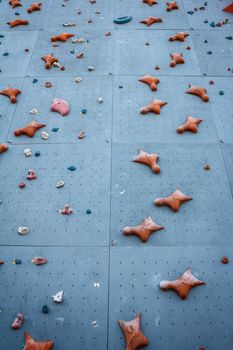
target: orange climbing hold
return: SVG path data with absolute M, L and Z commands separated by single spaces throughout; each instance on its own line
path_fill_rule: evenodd
M 45 341 L 39 341 L 41 342 L 36 341 L 32 338 L 28 332 L 25 332 L 24 334 L 25 338 L 25 342 L 24 349 L 22 350 L 50 350 L 53 348 L 54 342 L 49 340 Z
M 10 0 L 9 3 L 12 7 L 13 8 L 17 7 L 22 6 L 22 3 L 21 5 L 20 0 Z
M 34 12 L 35 11 L 40 11 L 41 9 L 42 3 L 34 3 L 28 8 L 27 12 L 30 13 Z
M 2 95 L 6 96 L 10 99 L 11 103 L 16 103 L 17 101 L 17 96 L 22 92 L 19 89 L 7 88 L 5 89 L 1 91 L 0 90 L 0 95 Z
M 47 125 L 43 124 L 41 124 L 37 122 L 33 121 L 31 123 L 22 128 L 17 129 L 14 131 L 14 135 L 17 137 L 23 135 L 25 135 L 29 137 L 33 137 L 38 130 L 43 127 Z
M 183 133 L 189 131 L 187 132 L 197 133 L 198 131 L 198 126 L 203 120 L 204 119 L 194 118 L 190 116 L 187 116 L 186 121 L 185 123 L 177 128 L 177 133 Z
M 11 21 L 7 22 L 7 23 L 11 28 L 22 25 L 28 25 L 29 23 L 29 21 L 20 19 L 18 19 Z
M 151 216 L 150 216 L 146 218 L 138 225 L 133 227 L 126 227 L 123 229 L 123 233 L 126 235 L 130 236 L 131 235 L 135 235 L 143 242 L 147 242 L 150 235 L 155 232 L 160 230 L 164 229 L 164 227 L 156 224 L 153 220 Z
M 60 41 L 65 42 L 70 38 L 74 36 L 74 34 L 64 33 L 61 34 L 56 36 L 51 37 L 51 42 L 53 42 Z
M 8 149 L 8 145 L 4 143 L 3 143 L 1 144 L 0 145 L 0 154 L 6 152 Z
M 148 153 L 141 149 L 139 149 L 139 153 L 138 156 L 133 159 L 133 162 L 136 162 L 144 164 L 150 167 L 153 172 L 157 174 L 161 173 L 160 172 L 160 168 L 157 163 L 157 162 L 159 159 L 159 155 L 155 154 L 152 154 Z
M 161 82 L 160 81 L 158 78 L 150 76 L 151 75 L 146 75 L 141 78 L 137 80 L 141 82 L 142 82 L 150 86 L 150 87 L 152 91 L 156 91 L 157 89 L 157 84 Z
M 60 61 L 52 55 L 54 54 L 47 54 L 49 55 L 45 55 L 42 57 L 41 58 L 45 63 L 45 68 L 47 69 L 51 69 L 51 68 L 55 62 L 56 62 Z
M 157 1 L 155 0 L 143 0 L 143 3 L 145 3 L 149 5 L 150 6 L 155 5 L 153 4 L 157 4 Z
M 177 2 L 168 2 L 166 3 L 167 7 L 167 11 L 169 12 L 173 10 L 179 9 L 178 4 L 177 6 Z
M 172 61 L 170 62 L 170 66 L 173 67 L 174 67 L 178 64 L 184 64 L 185 62 L 185 61 L 182 54 L 180 53 L 172 53 L 174 54 L 170 54 Z
M 140 113 L 143 114 L 151 113 L 160 114 L 160 111 L 161 107 L 165 106 L 167 103 L 168 102 L 159 101 L 161 100 L 154 99 L 150 104 L 141 108 Z
M 223 9 L 224 12 L 233 13 L 233 3 L 229 5 L 224 8 Z
M 176 191 L 171 194 L 167 197 L 163 198 L 157 198 L 154 202 L 155 205 L 159 207 L 162 206 L 166 206 L 170 207 L 173 212 L 178 212 L 179 209 L 181 205 L 182 204 L 193 199 L 191 198 L 193 197 L 187 196 L 184 194 L 178 189 Z
M 209 98 L 206 93 L 207 93 L 207 90 L 205 88 L 189 85 L 190 88 L 185 92 L 188 94 L 190 94 L 195 95 L 201 98 L 203 100 L 201 101 L 208 102 L 209 100 Z
M 144 20 L 142 20 L 139 22 L 148 26 L 150 26 L 155 23 L 159 23 L 163 21 L 162 20 L 161 18 L 157 18 L 152 16 L 150 16 Z
M 178 32 L 180 33 L 176 33 L 175 35 L 170 36 L 168 40 L 171 41 L 179 41 L 184 42 L 186 37 L 190 36 L 189 35 L 188 33 L 182 32 Z

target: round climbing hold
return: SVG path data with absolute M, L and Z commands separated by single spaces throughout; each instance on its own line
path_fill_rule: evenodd
M 220 90 L 219 93 L 219 95 L 223 96 L 224 95 L 224 91 L 222 90 Z
M 13 264 L 20 265 L 18 264 L 22 264 L 22 260 L 20 259 L 15 259 L 13 262 Z
M 205 164 L 204 166 L 204 170 L 209 171 L 210 169 L 210 165 L 209 164 Z
M 122 89 L 123 87 L 123 85 L 119 85 L 119 89 Z
M 26 184 L 22 182 L 20 183 L 19 183 L 18 187 L 21 188 L 21 189 L 26 187 Z
M 47 132 L 43 131 L 41 133 L 41 138 L 44 140 L 48 140 L 49 138 L 49 134 Z
M 45 87 L 48 88 L 52 87 L 52 83 L 47 81 L 46 83 L 45 81 Z
M 61 180 L 57 182 L 56 187 L 56 188 L 60 188 L 64 186 L 65 184 L 66 183 L 62 180 Z
M 216 27 L 215 22 L 211 22 L 210 25 L 211 27 L 215 27 L 215 25 Z
M 29 157 L 33 154 L 32 153 L 31 149 L 25 149 L 24 152 L 23 152 L 25 157 Z
M 46 314 L 49 313 L 50 309 L 49 308 L 47 305 L 43 305 L 42 308 L 42 312 Z
M 120 17 L 113 20 L 114 23 L 117 24 L 124 24 L 130 22 L 132 20 L 132 16 L 123 16 L 125 17 Z
M 25 235 L 29 233 L 29 228 L 27 227 L 18 227 L 18 228 L 17 232 L 21 235 Z
M 86 212 L 86 214 L 91 214 L 92 210 L 91 212 L 91 209 L 87 209 Z
M 38 82 L 38 79 L 33 79 L 32 83 L 34 84 Z
M 39 151 L 36 151 L 34 155 L 36 156 L 34 157 L 39 157 L 41 155 Z
M 76 167 L 72 165 L 73 166 L 69 166 L 67 169 L 71 171 L 75 171 L 77 168 Z
M 208 40 L 204 40 L 204 43 L 208 43 Z
M 229 262 L 229 260 L 227 256 L 224 256 L 221 258 L 221 262 L 224 264 L 228 264 Z
M 9 54 L 10 53 L 7 52 L 3 53 L 3 56 L 9 56 Z
M 86 114 L 87 113 L 87 109 L 82 109 L 81 112 L 81 114 Z
M 210 85 L 214 85 L 214 81 L 212 80 L 210 80 L 209 83 Z

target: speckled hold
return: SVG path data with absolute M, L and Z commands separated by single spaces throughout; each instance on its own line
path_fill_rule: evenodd
M 60 188 L 64 187 L 65 183 L 63 180 L 61 180 L 57 182 L 56 187 L 56 188 Z
M 46 314 L 49 313 L 50 309 L 49 308 L 47 305 L 43 305 L 42 308 L 42 312 Z
M 73 166 L 69 166 L 67 169 L 71 171 L 75 171 L 77 168 L 76 167 L 72 165 Z
M 43 131 L 41 133 L 41 138 L 44 140 L 48 140 L 49 138 L 49 134 L 47 132 Z
M 29 228 L 27 227 L 18 227 L 18 228 L 17 232 L 21 235 L 25 235 L 29 233 Z

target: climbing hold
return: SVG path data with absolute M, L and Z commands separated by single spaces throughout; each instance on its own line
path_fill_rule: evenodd
M 15 259 L 13 262 L 13 264 L 19 265 L 22 264 L 22 260 L 20 259 Z
M 179 295 L 181 299 L 186 299 L 191 289 L 198 286 L 206 284 L 204 283 L 206 282 L 197 279 L 192 273 L 192 271 L 189 267 L 179 278 L 173 281 L 165 281 L 165 280 L 160 282 L 160 288 L 165 291 L 172 290 L 173 290 Z
M 40 152 L 38 151 L 36 151 L 34 155 L 36 156 L 34 157 L 39 157 L 40 156 Z
M 192 47 L 188 46 L 184 49 L 189 50 L 191 50 L 191 48 Z
M 33 3 L 27 10 L 28 13 L 31 13 L 35 11 L 40 11 L 41 9 L 42 3 Z
M 29 233 L 29 228 L 27 227 L 18 227 L 18 228 L 17 232 L 21 235 L 25 235 Z
M 53 56 L 53 54 L 47 54 L 49 55 L 45 55 L 40 58 L 45 62 L 45 68 L 47 69 L 51 69 L 51 67 L 55 64 L 53 63 L 58 63 L 58 59 Z
M 61 303 L 63 299 L 64 292 L 62 290 L 58 292 L 53 296 L 52 297 L 54 302 L 59 303 Z
M 87 209 L 86 212 L 86 214 L 91 214 L 92 213 L 91 209 Z
M 71 22 L 67 23 L 62 23 L 62 26 L 65 27 L 71 27 L 76 26 L 76 24 Z
M 174 35 L 170 36 L 168 40 L 171 41 L 179 41 L 184 42 L 186 37 L 190 36 L 189 35 L 188 33 L 183 32 L 179 32 Z
M 214 81 L 212 80 L 210 81 L 209 82 L 210 85 L 214 85 Z
M 221 258 L 221 262 L 224 264 L 228 264 L 229 262 L 229 260 L 227 256 L 224 256 Z
M 134 319 L 130 321 L 126 321 L 120 320 L 118 322 L 124 334 L 126 344 L 125 348 L 127 349 L 125 350 L 135 350 L 144 346 L 146 346 L 150 343 L 147 337 L 145 337 L 141 330 L 141 313 L 138 313 Z
M 209 171 L 210 169 L 210 168 L 209 164 L 205 164 L 204 166 L 204 170 Z
M 77 43 L 78 42 L 78 38 L 74 38 L 70 41 L 72 41 L 72 43 Z
M 45 87 L 48 88 L 52 87 L 52 83 L 50 82 L 45 82 Z
M 6 96 L 10 99 L 11 103 L 16 103 L 17 101 L 17 96 L 22 93 L 21 92 L 19 89 L 7 88 L 5 89 L 0 91 L 0 95 L 2 95 Z
M 123 233 L 126 235 L 135 235 L 143 242 L 147 242 L 150 235 L 155 232 L 160 230 L 164 229 L 164 227 L 156 224 L 153 220 L 151 216 L 150 216 L 146 218 L 138 225 L 133 227 L 126 227 L 123 229 Z
M 48 261 L 48 260 L 42 257 L 36 257 L 32 260 L 32 264 L 33 263 L 36 265 L 42 265 L 47 263 Z
M 60 188 L 64 187 L 65 183 L 63 180 L 61 180 L 57 182 L 56 187 L 56 188 Z
M 222 90 L 220 90 L 219 93 L 219 95 L 223 96 L 224 95 L 224 91 Z
M 210 54 L 208 55 L 212 54 L 212 51 L 207 51 L 207 54 Z
M 21 189 L 26 187 L 26 184 L 22 182 L 20 184 L 19 182 L 19 186 L 18 184 L 19 188 L 21 188 Z
M 144 164 L 150 167 L 154 173 L 158 174 L 159 172 L 160 174 L 160 168 L 157 164 L 158 159 L 159 161 L 159 156 L 156 154 L 151 154 L 146 152 L 142 149 L 139 149 L 139 153 L 138 156 L 133 159 L 133 162 L 136 162 Z
M 49 134 L 47 132 L 43 131 L 41 133 L 41 138 L 44 140 L 48 140 L 49 138 Z
M 77 168 L 76 167 L 72 165 L 73 166 L 69 166 L 67 169 L 71 171 L 75 171 Z
M 78 54 L 77 53 L 76 58 L 80 59 L 84 57 L 84 53 L 82 52 Z M 73 51 L 72 53 L 74 53 Z
M 154 69 L 156 70 L 160 70 L 160 67 L 159 66 L 155 66 Z
M 20 329 L 22 326 L 24 322 L 24 315 L 22 313 L 18 313 L 12 324 L 12 329 Z
M 76 77 L 75 79 L 75 83 L 80 83 L 82 80 L 82 78 L 80 77 Z
M 181 205 L 187 201 L 193 200 L 192 199 L 192 197 L 188 196 L 187 196 L 184 194 L 178 189 L 176 191 L 171 194 L 167 197 L 163 198 L 157 198 L 154 202 L 155 205 L 159 207 L 162 206 L 168 206 L 174 212 L 178 212 L 179 209 Z
M 142 0 L 142 2 L 147 4 L 147 5 L 151 6 L 158 3 L 157 2 L 156 0 Z
M 185 61 L 182 54 L 180 53 L 172 53 L 174 54 L 170 54 L 172 61 L 170 62 L 170 66 L 173 67 L 174 67 L 178 64 L 184 64 L 185 62 Z
M 28 178 L 28 180 L 32 180 L 37 179 L 37 176 L 35 171 L 33 170 L 28 170 L 27 180 Z
M 161 23 L 162 21 L 162 19 L 161 18 L 157 18 L 152 16 L 147 17 L 145 20 L 142 20 L 138 23 L 146 24 L 144 25 L 150 26 L 155 23 Z
M 6 152 L 8 149 L 9 148 L 7 144 L 3 143 L 1 144 L 0 145 L 0 154 Z
M 78 139 L 84 139 L 85 137 L 85 132 L 82 130 L 81 130 L 78 135 Z
M 54 342 L 49 340 L 45 341 L 36 341 L 32 338 L 28 332 L 26 332 L 24 333 L 25 339 L 25 344 L 23 350 L 50 350 L 53 348 Z
M 87 113 L 87 109 L 82 109 L 80 114 L 86 114 Z
M 29 157 L 33 154 L 32 153 L 31 149 L 25 149 L 23 153 L 25 157 Z
M 29 21 L 20 19 L 18 19 L 11 21 L 7 22 L 7 23 L 11 28 L 22 25 L 28 25 L 29 23 Z
M 42 312 L 45 314 L 49 313 L 50 309 L 49 308 L 47 305 L 43 305 L 42 308 Z
M 93 66 L 88 66 L 88 71 L 94 71 L 95 69 L 95 67 Z
M 60 213 L 63 215 L 71 215 L 73 213 L 73 209 L 71 208 L 70 207 L 68 204 L 65 204 L 63 209 L 60 209 L 59 212 Z
M 38 79 L 34 78 L 32 82 L 34 84 L 38 82 Z
M 12 7 L 13 8 L 17 7 L 22 6 L 22 3 L 21 5 L 20 0 L 10 0 L 9 3 Z
M 61 129 L 57 127 L 55 127 L 51 129 L 52 131 L 53 132 L 57 132 Z
M 46 126 L 45 124 L 41 124 L 34 121 L 31 122 L 31 123 L 22 128 L 18 129 L 17 128 L 14 132 L 14 135 L 17 137 L 23 135 L 25 135 L 29 137 L 33 137 L 37 131 L 41 128 Z
M 233 37 L 232 36 L 231 36 L 224 37 L 228 40 L 233 40 Z
M 55 98 L 57 99 L 54 99 L 51 106 L 51 110 L 54 112 L 56 112 L 63 116 L 65 116 L 69 114 L 70 110 L 68 103 L 64 100 L 59 98 Z
M 173 10 L 179 9 L 178 4 L 177 6 L 177 2 L 168 2 L 166 3 L 167 7 L 166 10 L 169 12 Z
M 151 75 L 146 75 L 141 78 L 137 80 L 140 82 L 142 82 L 150 86 L 150 87 L 152 91 L 156 91 L 157 89 L 157 84 L 161 82 L 160 81 L 158 78 L 150 76 Z
M 209 100 L 209 98 L 206 93 L 208 91 L 205 88 L 189 85 L 190 88 L 185 92 L 188 94 L 190 94 L 195 95 L 201 98 L 203 100 L 201 101 L 208 102 Z
M 104 101 L 103 97 L 98 97 L 97 100 L 98 103 L 102 104 Z
M 62 42 L 66 42 L 69 38 L 74 37 L 74 34 L 64 33 L 61 34 L 56 36 L 51 37 L 51 42 L 61 41 Z
M 10 53 L 7 52 L 3 53 L 3 56 L 9 56 L 9 54 Z
M 211 27 L 215 27 L 215 25 L 216 27 L 215 22 L 211 22 L 210 25 Z
M 181 133 L 179 134 L 189 131 L 187 132 L 197 133 L 198 131 L 198 126 L 203 120 L 204 119 L 194 118 L 188 115 L 186 119 L 186 122 L 182 125 L 177 128 L 177 133 Z
M 33 108 L 30 112 L 29 110 L 29 114 L 34 114 L 32 115 L 39 114 L 39 111 L 37 109 Z
M 132 16 L 123 16 L 125 17 L 120 17 L 113 20 L 114 23 L 117 24 L 124 24 L 130 22 L 132 20 Z
M 105 36 L 107 36 L 107 37 L 111 35 L 111 32 L 107 32 L 106 31 Z
M 161 100 L 154 99 L 150 104 L 141 108 L 140 113 L 143 114 L 151 113 L 160 114 L 160 111 L 161 107 L 165 106 L 167 103 L 168 102 L 159 101 Z
M 83 38 L 81 38 L 79 39 L 78 40 L 79 43 L 84 43 L 85 41 L 85 39 Z M 87 42 L 89 42 L 88 39 Z

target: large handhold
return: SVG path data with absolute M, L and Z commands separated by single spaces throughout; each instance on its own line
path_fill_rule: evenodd
M 180 33 L 176 33 L 176 34 L 169 37 L 169 41 L 179 41 L 184 42 L 186 37 L 190 36 L 189 35 L 188 33 L 182 32 L 178 32 Z
M 21 4 L 20 0 L 10 0 L 9 3 L 10 6 L 11 4 L 12 8 L 18 7 L 23 5 Z
M 161 107 L 165 106 L 167 103 L 168 102 L 159 101 L 161 100 L 154 99 L 150 104 L 141 108 L 140 113 L 143 114 L 151 113 L 160 114 L 160 111 Z
M 164 227 L 156 224 L 153 220 L 151 216 L 150 216 L 146 218 L 138 225 L 133 227 L 126 227 L 123 229 L 123 233 L 128 236 L 131 235 L 135 235 L 143 242 L 147 242 L 151 234 L 157 231 L 164 229 Z
M 65 42 L 70 38 L 74 36 L 74 34 L 64 33 L 61 34 L 56 36 L 51 37 L 51 42 L 62 41 L 60 42 Z
M 206 89 L 201 87 L 195 86 L 190 85 L 190 88 L 185 92 L 188 94 L 196 95 L 197 96 L 201 98 L 203 100 L 201 101 L 208 102 L 209 100 L 209 98 L 206 93 L 207 93 L 207 90 Z
M 170 56 L 172 60 L 170 63 L 171 68 L 172 67 L 174 67 L 178 64 L 184 64 L 185 62 L 185 61 L 182 54 L 180 53 L 172 53 L 174 54 L 170 54 Z
M 64 100 L 59 98 L 55 98 L 57 99 L 54 99 L 51 106 L 51 110 L 54 112 L 56 112 L 63 116 L 65 116 L 69 114 L 70 110 L 68 103 Z
M 150 167 L 153 172 L 157 174 L 160 173 L 160 168 L 157 163 L 157 162 L 159 159 L 159 155 L 155 154 L 152 154 L 148 153 L 141 149 L 139 149 L 139 153 L 138 156 L 133 159 L 133 162 L 136 162 L 144 164 Z
M 17 19 L 12 21 L 7 22 L 7 23 L 11 28 L 22 25 L 28 25 L 29 23 L 29 21 L 21 19 Z
M 53 348 L 54 342 L 50 340 L 44 341 L 37 341 L 32 338 L 28 332 L 26 332 L 24 333 L 25 339 L 25 344 L 23 350 L 50 350 Z
M 186 299 L 191 289 L 198 286 L 206 284 L 204 283 L 206 282 L 197 279 L 192 273 L 192 271 L 189 267 L 178 279 L 171 281 L 167 281 L 165 280 L 160 282 L 160 288 L 165 291 L 172 290 L 173 290 L 179 295 L 181 299 Z
M 150 26 L 155 23 L 160 23 L 162 22 L 162 18 L 158 18 L 151 16 L 150 16 L 145 19 L 140 21 L 140 23 L 144 24 L 148 26 Z
M 169 12 L 173 10 L 179 9 L 178 4 L 177 6 L 177 2 L 168 2 L 166 3 L 167 7 L 167 11 Z
M 157 1 L 155 0 L 143 0 L 143 3 L 145 3 L 150 6 L 155 5 L 153 4 L 157 4 Z
M 8 87 L 8 88 L 5 89 L 0 91 L 0 95 L 2 95 L 6 96 L 10 99 L 11 103 L 16 103 L 17 101 L 17 96 L 22 92 L 18 89 L 16 89 Z
M 59 60 L 55 57 L 54 58 L 53 54 L 47 54 L 49 55 L 45 55 L 40 58 L 45 62 L 45 68 L 47 69 L 51 69 L 51 67 L 52 67 L 54 63 L 58 63 Z
M 187 196 L 184 194 L 178 189 L 175 191 L 167 197 L 163 198 L 157 198 L 154 202 L 155 205 L 159 207 L 162 206 L 168 206 L 174 212 L 178 212 L 179 209 L 181 205 L 182 204 L 193 199 L 191 198 L 193 197 Z
M 142 333 L 141 328 L 141 315 L 139 312 L 134 319 L 130 321 L 118 320 L 119 324 L 124 334 L 126 343 L 125 350 L 135 350 L 148 345 L 149 341 L 147 337 Z
M 29 137 L 33 137 L 38 130 L 47 125 L 45 124 L 43 124 L 33 121 L 31 123 L 22 128 L 17 129 L 14 131 L 14 135 L 17 137 L 23 135 L 25 135 Z
M 198 125 L 204 120 L 199 118 L 194 118 L 190 116 L 187 116 L 185 123 L 177 128 L 177 133 L 181 133 L 188 132 L 197 133 L 198 131 Z
M 35 11 L 40 11 L 41 9 L 42 3 L 33 3 L 27 10 L 28 13 L 31 13 Z
M 157 84 L 161 82 L 160 81 L 158 78 L 150 76 L 151 75 L 147 75 L 143 76 L 144 77 L 138 79 L 139 81 L 144 83 L 150 86 L 150 87 L 152 91 L 156 91 L 157 89 Z

